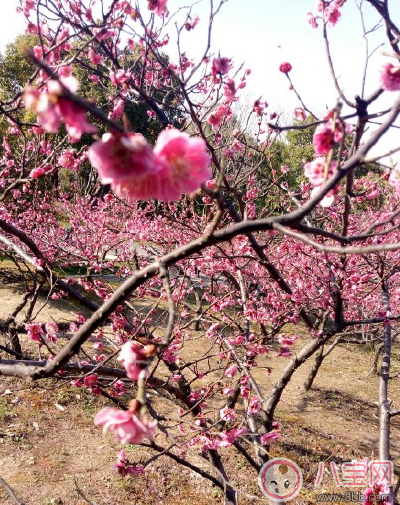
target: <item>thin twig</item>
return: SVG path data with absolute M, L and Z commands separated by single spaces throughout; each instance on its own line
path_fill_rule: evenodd
M 95 502 L 94 502 L 88 498 L 86 496 L 81 489 L 78 484 L 76 477 L 74 475 L 74 481 L 77 493 L 90 505 L 99 505 Z
M 3 487 L 15 504 L 20 505 L 24 505 L 24 503 L 17 498 L 14 491 L 1 476 L 0 479 L 0 485 Z

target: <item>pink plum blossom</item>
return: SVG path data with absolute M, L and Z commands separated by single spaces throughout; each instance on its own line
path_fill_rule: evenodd
M 260 409 L 260 405 L 257 397 L 253 397 L 249 402 L 248 409 L 248 413 L 251 414 L 256 414 L 258 413 Z
M 380 70 L 380 74 L 379 76 L 382 88 L 388 91 L 396 91 L 400 90 L 400 66 L 396 66 L 389 62 L 383 65 Z
M 233 378 L 236 374 L 238 370 L 238 366 L 235 364 L 233 364 L 225 370 L 225 374 L 228 378 L 229 377 Z
M 233 79 L 229 78 L 224 81 L 223 91 L 225 96 L 230 99 L 234 98 L 236 91 L 235 81 Z
M 381 191 L 379 187 L 377 185 L 373 185 L 368 191 L 365 196 L 369 200 L 375 199 L 376 198 L 380 195 Z
M 117 463 L 113 467 L 113 469 L 117 470 L 119 474 L 123 477 L 130 475 L 136 475 L 144 473 L 144 468 L 140 466 L 135 466 L 131 465 L 126 457 L 125 451 L 121 450 L 118 455 Z
M 235 416 L 235 410 L 226 406 L 220 410 L 220 419 L 228 422 L 234 420 Z
M 294 335 L 290 336 L 283 334 L 281 334 L 278 338 L 278 340 L 281 346 L 288 347 L 294 344 L 295 341 L 299 338 L 298 335 Z
M 70 77 L 72 73 L 72 66 L 70 65 L 66 65 L 61 67 L 58 69 L 58 74 L 62 77 L 67 78 L 65 77 Z
M 335 26 L 341 16 L 341 12 L 340 11 L 334 3 L 333 4 L 326 8 L 324 13 L 326 21 L 328 22 L 330 26 Z
M 238 438 L 247 432 L 248 431 L 244 428 L 234 428 L 234 429 L 224 432 L 219 433 L 218 436 L 220 439 L 219 443 L 218 441 L 218 446 L 221 447 L 225 448 L 226 447 L 230 447 L 235 441 Z
M 122 134 L 118 133 L 107 133 L 102 136 L 101 140 L 92 144 L 88 151 L 88 158 L 90 162 L 99 172 L 100 181 L 104 184 L 111 184 L 112 188 L 119 194 L 123 193 L 122 189 L 126 181 L 137 180 L 149 174 L 154 174 L 155 170 L 155 164 L 153 152 L 151 147 L 143 136 L 139 134 L 131 133 Z
M 59 99 L 59 110 L 64 121 L 66 126 L 67 131 L 71 137 L 78 141 L 83 133 L 95 133 L 99 130 L 90 124 L 88 122 L 85 116 L 85 112 L 80 108 L 80 106 L 70 100 L 64 99 Z
M 88 21 L 94 20 L 93 19 L 93 17 L 92 10 L 89 8 L 88 7 L 85 11 L 85 16 Z
M 27 27 L 26 32 L 29 34 L 36 35 L 39 33 L 39 29 L 37 25 L 31 22 L 29 22 Z
M 125 105 L 125 101 L 124 99 L 120 99 L 116 101 L 111 112 L 110 111 L 109 117 L 110 119 L 115 120 L 119 118 L 123 114 Z
M 57 336 L 58 330 L 59 332 L 58 326 L 55 322 L 51 321 L 45 324 L 45 329 L 47 334 L 47 338 L 52 341 L 55 342 L 57 342 Z
M 240 345 L 244 343 L 245 341 L 245 337 L 243 335 L 239 335 L 234 338 L 230 339 L 229 342 L 232 345 Z
M 96 39 L 99 41 L 104 40 L 108 38 L 112 38 L 115 34 L 113 31 L 104 29 L 105 28 L 95 28 L 94 27 L 93 32 L 96 36 Z
M 365 489 L 363 492 L 365 500 L 362 503 L 362 505 L 370 505 L 374 503 L 384 503 L 390 505 L 393 503 L 390 499 L 384 501 L 379 499 L 380 498 L 385 495 L 390 496 L 390 489 L 385 484 L 381 483 L 377 483 L 372 487 Z
M 108 431 L 112 432 L 120 443 L 124 444 L 128 443 L 135 444 L 140 444 L 144 438 L 153 439 L 155 429 L 157 425 L 157 421 L 150 421 L 145 418 L 140 419 L 132 411 L 125 411 L 115 408 L 105 408 L 96 414 L 94 422 L 97 425 L 103 425 L 103 431 L 104 433 Z
M 280 433 L 275 431 L 274 431 L 263 434 L 260 438 L 260 440 L 263 445 L 270 445 L 270 444 L 278 441 L 280 437 Z
M 306 119 L 307 118 L 306 113 L 304 109 L 300 107 L 294 109 L 294 115 L 297 120 L 304 122 Z
M 259 116 L 261 116 L 264 110 L 268 105 L 267 103 L 263 102 L 262 103 L 259 99 L 255 101 L 253 107 L 253 112 L 254 112 Z
M 129 341 L 124 344 L 121 348 L 119 355 L 118 360 L 121 361 L 127 372 L 128 377 L 133 380 L 138 380 L 141 371 L 147 367 L 147 359 L 144 348 L 139 342 Z
M 39 168 L 32 169 L 30 172 L 29 176 L 34 179 L 40 178 L 41 177 L 45 175 L 46 171 L 43 167 L 37 167 Z
M 338 119 L 334 121 L 331 112 L 327 116 L 330 121 L 320 124 L 316 129 L 313 138 L 313 143 L 314 149 L 317 155 L 327 154 L 333 148 L 336 143 L 341 143 L 345 135 L 351 133 L 352 129 L 352 126 Z
M 242 152 L 244 151 L 244 147 L 242 143 L 238 140 L 235 140 L 232 145 L 232 148 L 234 152 Z
M 195 28 L 199 22 L 200 20 L 199 16 L 195 15 L 193 19 L 188 19 L 185 24 L 185 28 L 188 32 L 189 31 Z
M 324 157 L 319 157 L 314 160 L 305 164 L 305 175 L 310 181 L 314 186 L 321 186 L 325 181 L 331 177 L 336 170 L 337 164 L 335 161 L 331 162 L 328 169 L 326 169 L 326 161 Z
M 228 73 L 230 66 L 231 59 L 223 57 L 219 57 L 214 59 L 213 58 L 212 67 L 212 71 L 213 75 L 220 74 L 224 75 L 224 74 Z
M 22 3 L 24 15 L 28 18 L 30 14 L 30 10 L 34 9 L 35 5 L 35 2 L 32 0 L 26 0 Z
M 313 138 L 313 144 L 315 152 L 318 155 L 327 154 L 333 148 L 334 144 L 334 137 L 331 125 L 323 123 L 318 126 L 315 131 Z
M 158 175 L 160 180 L 159 191 L 155 198 L 168 201 L 178 200 L 183 193 L 192 192 L 198 189 L 202 183 L 211 178 L 212 174 L 210 168 L 210 158 L 203 139 L 192 137 L 185 133 L 175 129 L 162 130 L 158 138 L 154 149 L 154 153 L 161 162 L 161 168 Z
M 97 132 L 97 128 L 89 124 L 86 119 L 84 110 L 77 104 L 71 100 L 64 97 L 64 90 L 60 83 L 67 88 L 70 92 L 75 93 L 78 88 L 78 82 L 76 78 L 71 75 L 60 78 L 60 82 L 51 79 L 47 84 L 47 90 L 39 90 L 29 85 L 25 89 L 24 96 L 25 108 L 36 113 L 40 124 L 47 132 L 52 133 L 57 132 L 62 122 L 65 122 L 68 133 L 79 140 L 80 136 L 84 133 L 93 133 Z
M 318 11 L 323 14 L 324 20 L 331 26 L 335 26 L 341 16 L 341 13 L 339 9 L 344 2 L 343 0 L 335 0 L 329 3 L 324 0 L 319 0 L 318 7 Z
M 76 151 L 73 149 L 66 149 L 66 150 L 62 152 L 57 161 L 60 166 L 71 170 L 75 170 L 79 169 L 79 161 L 76 156 Z
M 41 324 L 37 323 L 33 323 L 29 324 L 26 324 L 25 327 L 27 331 L 29 338 L 33 341 L 40 342 L 38 343 L 42 344 L 42 337 L 44 336 L 44 332 Z
M 100 54 L 96 53 L 92 48 L 89 51 L 89 57 L 92 64 L 96 66 L 102 63 L 103 58 Z
M 98 384 L 98 375 L 96 374 L 90 374 L 83 379 L 83 383 L 88 387 L 92 388 Z
M 312 12 L 307 12 L 307 15 L 306 13 L 308 23 L 310 24 L 312 28 L 318 28 L 317 17 L 314 16 Z
M 291 356 L 292 354 L 289 348 L 287 347 L 280 347 L 278 351 L 276 352 L 275 356 L 278 357 L 282 357 L 286 358 Z
M 125 71 L 124 69 L 118 69 L 117 72 L 111 72 L 110 75 L 110 79 L 113 85 L 116 86 L 127 83 L 129 80 L 131 76 L 130 72 Z
M 148 0 L 148 6 L 149 10 L 154 11 L 157 15 L 161 16 L 168 13 L 167 8 L 166 3 L 167 5 L 167 0 Z
M 232 111 L 230 107 L 226 105 L 220 105 L 216 110 L 216 111 L 211 114 L 210 115 L 208 119 L 209 124 L 211 124 L 212 128 L 215 129 L 220 125 L 225 118 L 227 118 L 227 119 L 232 115 Z

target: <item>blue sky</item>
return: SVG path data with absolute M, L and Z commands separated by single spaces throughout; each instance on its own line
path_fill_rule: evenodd
M 306 20 L 306 11 L 316 11 L 316 0 L 227 0 L 215 22 L 212 43 L 215 53 L 232 57 L 237 65 L 243 63 L 253 71 L 248 81 L 248 91 L 257 95 L 262 94 L 269 103 L 282 107 L 289 107 L 298 105 L 293 93 L 287 93 L 287 81 L 277 69 L 282 61 L 289 61 L 294 66 L 291 75 L 296 87 L 309 105 L 324 110 L 326 105 L 331 108 L 337 98 L 328 71 L 322 39 L 322 29 L 313 30 Z M 330 30 L 334 60 L 339 74 L 343 74 L 342 83 L 351 98 L 360 91 L 360 80 L 364 58 L 365 47 L 363 43 L 361 25 L 355 0 L 348 0 L 343 9 L 343 15 L 336 27 Z M 7 0 L 2 7 L 2 14 L 0 18 L 0 48 L 24 30 L 25 23 L 21 15 L 16 14 L 15 8 L 19 3 L 15 0 Z M 208 23 L 209 2 L 205 0 L 194 7 L 193 12 L 199 14 L 201 21 L 197 28 L 186 35 L 185 44 L 188 53 L 194 55 L 205 45 L 200 42 L 205 39 L 204 30 Z M 366 24 L 371 27 L 376 21 L 372 8 L 365 2 Z M 188 5 L 189 2 L 180 0 L 168 0 L 172 12 L 175 6 Z M 385 59 L 380 48 L 374 57 L 375 67 Z M 382 29 L 374 38 L 371 49 L 377 45 L 377 41 L 385 37 Z M 375 78 L 370 84 L 370 90 L 378 84 Z
M 215 20 L 212 42 L 214 52 L 223 56 L 232 57 L 236 65 L 243 63 L 252 70 L 245 93 L 252 99 L 261 95 L 270 105 L 271 110 L 285 111 L 290 116 L 292 110 L 299 105 L 294 93 L 288 90 L 288 82 L 278 69 L 281 61 L 289 61 L 293 67 L 291 77 L 295 86 L 308 106 L 319 114 L 334 106 L 338 96 L 333 86 L 326 61 L 321 29 L 312 29 L 306 20 L 306 12 L 311 11 L 316 12 L 316 0 L 228 0 Z M 329 30 L 334 64 L 343 86 L 350 99 L 361 90 L 362 71 L 365 60 L 365 46 L 359 12 L 356 0 L 348 0 L 342 10 L 342 17 L 336 26 Z M 3 1 L 0 22 L 0 48 L 24 30 L 24 19 L 14 11 L 19 2 L 15 0 Z M 205 32 L 208 22 L 210 0 L 204 0 L 194 6 L 193 13 L 199 15 L 201 20 L 195 30 L 184 34 L 184 46 L 188 54 L 195 56 L 204 48 Z M 388 58 L 381 52 L 390 50 L 387 45 L 377 49 L 370 62 L 371 70 L 366 89 L 372 91 L 378 84 L 378 68 Z M 368 2 L 364 1 L 365 24 L 369 29 L 379 20 Z M 385 39 L 383 28 L 371 37 L 370 52 Z M 189 0 L 169 0 L 168 4 L 172 13 L 174 8 L 189 5 Z M 389 106 L 394 99 L 394 94 L 387 94 L 382 100 L 382 108 Z
M 243 62 L 252 72 L 246 89 L 253 99 L 262 96 L 270 105 L 271 111 L 286 112 L 286 118 L 290 122 L 292 110 L 300 105 L 294 93 L 288 90 L 288 81 L 279 71 L 280 62 L 287 61 L 292 64 L 291 80 L 308 107 L 319 114 L 335 106 L 338 98 L 327 62 L 321 27 L 314 29 L 307 23 L 306 14 L 309 10 L 316 14 L 317 0 L 228 0 L 214 23 L 213 52 L 233 58 L 237 65 Z M 328 30 L 333 63 L 341 85 L 350 101 L 360 92 L 367 50 L 363 36 L 363 27 L 358 5 L 362 4 L 364 23 L 368 31 L 381 20 L 367 1 L 348 0 L 342 9 L 342 16 L 336 26 Z M 383 27 L 368 36 L 369 52 L 375 52 L 370 59 L 366 90 L 367 95 L 379 86 L 378 72 L 381 65 L 388 60 L 389 46 L 386 41 Z M 392 128 L 380 145 L 372 153 L 382 153 L 394 146 L 400 146 L 400 131 Z M 395 99 L 396 93 L 385 93 L 369 112 L 389 108 Z M 196 53 L 201 45 L 201 29 L 193 38 L 194 31 L 187 35 L 188 52 Z M 203 26 L 207 24 L 208 14 L 207 1 L 192 10 L 199 13 Z M 170 5 L 183 5 L 181 0 L 170 0 Z M 397 153 L 393 158 L 400 159 Z
M 283 104 L 297 104 L 296 100 L 287 93 L 287 81 L 278 71 L 279 64 L 283 61 L 289 61 L 294 66 L 291 75 L 295 85 L 308 103 L 317 107 L 331 106 L 337 95 L 333 87 L 326 62 L 321 29 L 312 29 L 306 20 L 306 11 L 316 11 L 316 0 L 229 0 L 224 6 L 215 24 L 213 43 L 215 53 L 219 51 L 225 56 L 232 56 L 237 64 L 245 62 L 247 67 L 251 68 L 253 73 L 249 81 L 249 88 L 256 94 L 262 93 L 269 102 L 275 102 L 277 97 L 283 98 Z M 342 81 L 351 98 L 361 90 L 360 81 L 364 60 L 365 50 L 359 13 L 354 0 L 348 0 L 343 9 L 343 15 L 336 27 L 330 30 L 334 60 L 339 74 L 343 75 Z M 371 26 L 377 21 L 370 6 L 365 2 L 366 25 Z M 194 31 L 187 35 L 189 46 L 199 46 L 198 36 L 192 43 Z M 378 39 L 383 39 L 384 33 L 382 29 L 374 38 L 370 49 L 376 47 Z M 385 58 L 380 54 L 382 49 L 374 56 L 375 67 Z M 199 7 L 202 24 L 206 24 L 206 10 Z M 378 83 L 376 78 L 370 82 L 369 89 L 373 89 Z M 183 4 L 178 0 L 170 0 L 171 5 Z

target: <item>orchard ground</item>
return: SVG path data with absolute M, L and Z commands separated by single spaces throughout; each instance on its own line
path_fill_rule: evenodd
M 93 424 L 94 415 L 103 405 L 110 405 L 107 400 L 70 385 L 68 381 L 53 382 L 45 381 L 30 384 L 19 379 L 2 378 L 0 384 L 0 474 L 14 490 L 24 505 L 81 505 L 88 503 L 99 505 L 153 505 L 161 503 L 166 505 L 222 503 L 221 492 L 189 470 L 177 466 L 166 456 L 158 458 L 146 468 L 144 475 L 123 478 L 111 469 L 121 448 L 111 434 L 103 435 L 100 428 Z M 324 361 L 311 391 L 305 392 L 302 386 L 312 365 L 312 359 L 297 370 L 285 391 L 276 413 L 276 419 L 281 425 L 281 440 L 270 447 L 272 456 L 284 456 L 297 462 L 303 471 L 304 485 L 300 495 L 289 503 L 298 504 L 314 504 L 316 493 L 343 493 L 349 489 L 335 487 L 331 475 L 326 472 L 321 486 L 315 490 L 314 485 L 319 462 L 332 462 L 337 464 L 366 457 L 377 459 L 378 409 L 376 404 L 378 376 L 371 373 L 374 352 L 370 347 L 351 344 L 340 344 Z M 19 302 L 23 292 L 17 272 L 3 261 L 0 272 L 0 318 L 6 317 Z M 259 496 L 259 503 L 266 503 L 259 491 L 256 478 L 250 480 L 246 462 L 240 455 L 223 456 L 235 477 L 233 483 L 241 492 Z M 274 358 L 276 350 L 273 344 L 267 357 L 260 365 L 272 367 L 272 373 L 268 376 L 263 366 L 252 370 L 267 394 L 290 358 Z M 37 321 L 54 319 L 68 321 L 73 320 L 77 307 L 67 301 L 50 301 L 37 317 Z M 392 457 L 397 467 L 400 460 L 400 419 L 396 416 L 392 421 Z M 124 446 L 127 456 L 132 463 L 139 463 L 149 456 L 145 448 L 138 446 Z M 201 349 L 203 332 L 198 332 L 198 338 L 184 347 L 183 359 L 199 356 Z M 400 379 L 391 380 L 390 399 L 400 399 Z M 400 372 L 399 354 L 393 356 L 393 376 Z M 0 503 L 12 503 L 2 487 L 0 488 Z M 239 503 L 258 503 L 256 499 L 239 495 Z M 294 348 L 294 353 L 309 338 L 304 334 Z M 199 464 L 201 460 L 190 453 L 187 458 Z M 202 462 L 204 469 L 210 471 L 206 462 Z M 164 436 L 158 431 L 157 437 Z

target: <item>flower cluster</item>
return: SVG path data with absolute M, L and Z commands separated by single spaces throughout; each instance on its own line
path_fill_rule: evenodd
M 400 195 L 400 171 L 397 169 L 393 169 L 390 174 L 389 179 L 389 184 L 393 186 L 395 188 L 397 195 Z
M 168 14 L 167 7 L 167 0 L 148 0 L 148 6 L 149 10 L 154 11 L 158 16 L 166 15 Z
M 320 19 L 325 23 L 332 27 L 336 25 L 339 20 L 341 16 L 340 7 L 344 4 L 346 0 L 333 0 L 329 1 L 323 0 L 319 0 L 318 4 L 317 9 L 321 16 L 316 16 L 311 12 L 306 12 L 307 20 L 313 29 L 318 27 L 318 19 Z
M 327 167 L 327 163 L 324 157 L 319 157 L 311 162 L 305 164 L 305 175 L 310 181 L 314 187 L 312 194 L 315 194 L 321 187 L 333 174 L 336 170 L 337 166 L 337 162 L 333 161 Z M 334 200 L 335 196 L 335 191 L 331 189 L 321 202 L 321 206 L 326 207 L 331 206 Z
M 278 336 L 278 340 L 281 346 L 276 355 L 276 356 L 283 357 L 290 357 L 292 354 L 290 350 L 290 348 L 296 341 L 299 338 L 298 335 L 292 335 L 290 336 L 285 334 L 281 334 Z
M 352 126 L 339 119 L 335 120 L 335 122 L 331 117 L 328 122 L 320 124 L 316 129 L 313 138 L 313 142 L 314 150 L 317 155 L 328 154 L 335 144 L 342 142 L 346 134 L 350 134 L 352 130 Z
M 345 135 L 350 134 L 353 127 L 339 118 L 335 118 L 334 111 L 330 111 L 324 119 L 327 121 L 319 125 L 316 129 L 313 138 L 313 145 L 315 153 L 317 157 L 312 161 L 304 164 L 305 175 L 314 187 L 312 195 L 319 191 L 321 187 L 335 172 L 337 168 L 337 161 L 328 162 L 323 155 L 330 154 L 335 145 L 343 142 Z M 332 205 L 335 199 L 337 188 L 334 188 L 327 193 L 320 203 L 324 207 L 328 207 Z
M 131 465 L 129 461 L 126 457 L 125 451 L 121 450 L 118 455 L 118 459 L 116 464 L 112 467 L 123 477 L 125 477 L 128 475 L 136 475 L 144 473 L 144 468 L 141 466 L 135 466 Z
M 126 195 L 135 200 L 142 200 L 155 199 L 166 201 L 178 200 L 184 192 L 192 192 L 198 189 L 202 183 L 211 178 L 210 159 L 203 140 L 199 138 L 192 138 L 187 134 L 175 129 L 169 129 L 162 131 L 153 150 L 142 135 L 133 133 L 110 133 L 104 134 L 101 140 L 96 142 L 89 148 L 88 155 L 89 160 L 99 173 L 100 181 L 104 184 L 111 184 L 112 189 L 120 196 Z
M 211 70 L 214 77 L 215 77 L 219 74 L 223 74 L 221 75 L 227 74 L 230 68 L 231 60 L 228 58 L 223 57 L 219 57 L 212 60 L 212 66 Z
M 78 88 L 78 82 L 76 78 L 71 75 L 67 77 L 61 77 L 60 81 L 50 80 L 47 84 L 47 89 L 40 90 L 29 85 L 25 89 L 24 96 L 25 106 L 27 110 L 31 110 L 37 114 L 38 120 L 42 128 L 49 133 L 53 133 L 57 132 L 62 122 L 64 122 L 67 130 L 73 140 L 78 141 L 83 133 L 93 133 L 97 132 L 97 128 L 87 122 L 85 115 L 85 111 L 75 102 L 64 96 L 64 87 L 74 93 Z
M 390 505 L 393 503 L 389 498 L 390 496 L 390 489 L 383 483 L 377 483 L 372 487 L 368 488 L 364 490 L 363 495 L 364 493 L 364 500 L 361 505 L 368 505 L 374 503 L 379 503 L 382 501 L 382 503 L 386 503 Z M 388 498 L 384 501 L 380 499 L 384 496 Z
M 209 124 L 211 125 L 213 129 L 214 129 L 218 128 L 223 121 L 225 119 L 229 119 L 232 115 L 232 111 L 230 107 L 226 105 L 221 105 L 217 107 L 216 111 L 211 114 L 210 115 L 208 119 Z

